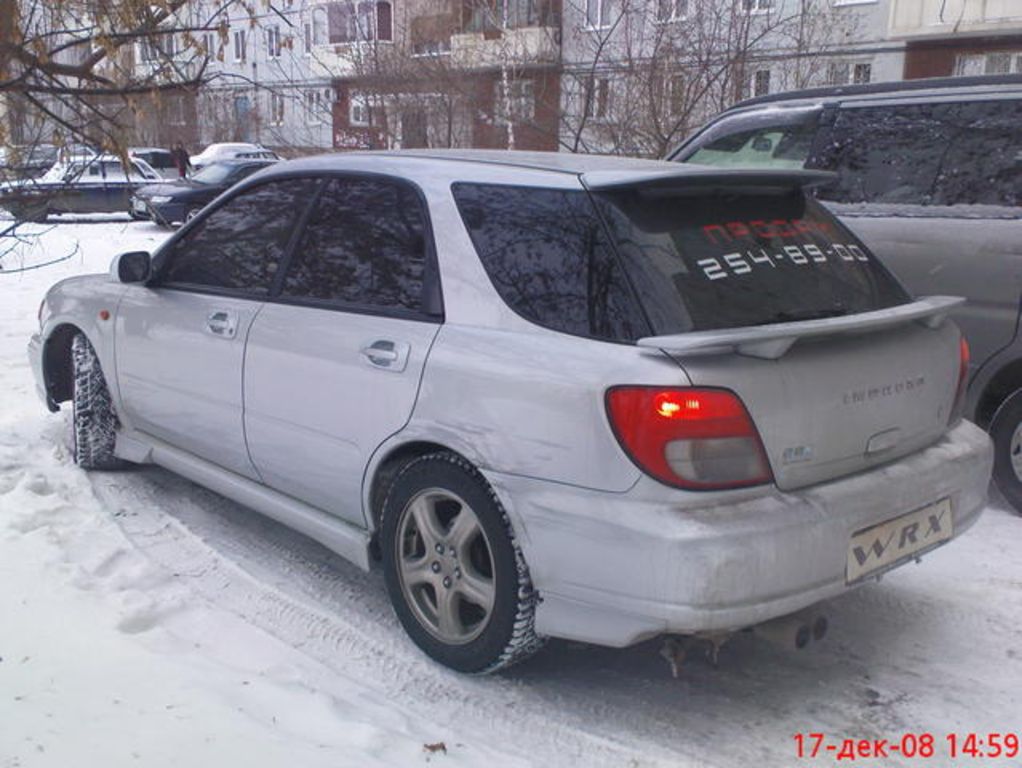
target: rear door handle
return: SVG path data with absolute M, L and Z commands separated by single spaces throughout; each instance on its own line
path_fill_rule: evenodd
M 206 323 L 206 328 L 208 332 L 217 337 L 228 339 L 232 339 L 236 336 L 238 324 L 238 313 L 226 310 L 215 310 L 208 315 Z
M 361 348 L 360 353 L 363 360 L 374 367 L 395 372 L 401 372 L 406 368 L 411 345 L 405 342 L 397 342 L 386 339 L 379 339 L 368 343 Z

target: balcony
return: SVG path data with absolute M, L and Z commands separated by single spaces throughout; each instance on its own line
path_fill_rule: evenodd
M 559 59 L 560 43 L 560 29 L 555 26 L 531 26 L 510 29 L 490 28 L 451 35 L 451 60 L 454 65 L 468 69 L 481 69 L 498 67 L 503 63 L 510 63 L 516 66 L 556 63 Z
M 889 36 L 898 39 L 915 39 L 931 37 L 969 36 L 1015 33 L 1022 33 L 1022 3 L 1017 0 L 892 0 Z

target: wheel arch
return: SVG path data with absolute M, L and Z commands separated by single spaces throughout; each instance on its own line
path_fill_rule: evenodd
M 1004 401 L 1017 390 L 1022 389 L 1022 357 L 1011 361 L 1002 366 L 987 382 L 978 399 L 975 411 L 975 422 L 984 429 L 988 429 L 997 410 Z
M 53 329 L 47 337 L 43 349 L 43 375 L 46 392 L 49 398 L 55 405 L 70 400 L 73 394 L 73 378 L 71 354 L 72 341 L 78 333 L 85 333 L 80 327 L 72 323 L 61 323 Z

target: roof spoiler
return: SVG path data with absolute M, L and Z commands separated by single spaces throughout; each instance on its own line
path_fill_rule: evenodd
M 602 191 L 626 187 L 641 187 L 682 191 L 688 189 L 703 191 L 749 187 L 795 188 L 820 186 L 832 183 L 837 179 L 837 175 L 826 171 L 793 169 L 789 170 L 723 169 L 717 167 L 688 164 L 675 164 L 673 168 L 665 163 L 666 167 L 650 170 L 611 170 L 586 172 L 581 175 L 582 182 L 589 190 Z
M 937 328 L 943 323 L 950 310 L 964 303 L 965 298 L 949 296 L 932 296 L 919 299 L 911 303 L 874 311 L 838 317 L 736 328 L 647 337 L 637 340 L 637 346 L 645 348 L 653 348 L 681 356 L 735 353 L 746 356 L 764 359 L 777 359 L 783 356 L 797 340 L 809 338 L 845 334 L 859 334 L 917 321 L 930 328 Z

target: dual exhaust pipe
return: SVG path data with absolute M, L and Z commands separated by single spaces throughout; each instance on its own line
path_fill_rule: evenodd
M 802 612 L 775 619 L 753 627 L 753 632 L 761 636 L 784 650 L 804 650 L 811 641 L 820 641 L 825 637 L 829 629 L 828 619 L 822 614 L 807 612 Z

